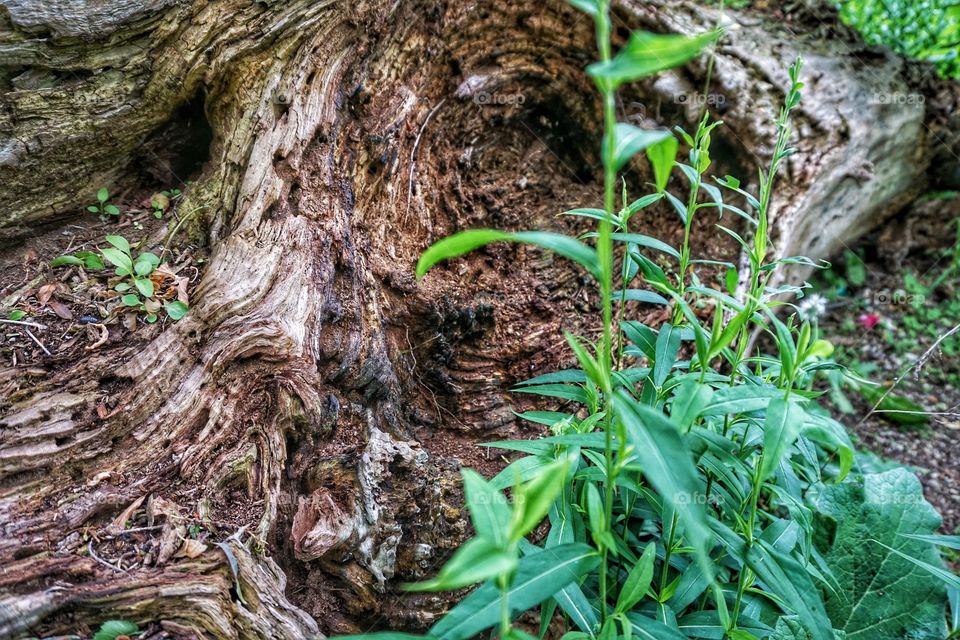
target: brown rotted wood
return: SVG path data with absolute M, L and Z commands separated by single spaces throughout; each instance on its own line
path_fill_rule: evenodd
M 212 254 L 188 315 L 146 345 L 116 346 L 59 371 L 26 378 L 11 370 L 0 373 L 5 398 L 0 407 L 0 561 L 3 571 L 0 635 L 67 633 L 111 616 L 219 637 L 302 637 L 389 625 L 422 630 L 449 604 L 449 597 L 395 595 L 392 584 L 428 575 L 467 533 L 455 480 L 460 462 L 491 471 L 500 463 L 473 446 L 479 441 L 527 434 L 509 409 L 524 402 L 505 393 L 511 383 L 565 362 L 561 328 L 593 331 L 594 303 L 571 265 L 529 249 L 499 246 L 439 269 L 417 285 L 410 274 L 417 256 L 431 240 L 470 226 L 560 227 L 555 212 L 597 202 L 601 190 L 594 146 L 599 107 L 582 69 L 593 58 L 589 21 L 562 4 L 399 2 L 105 2 L 93 16 L 77 17 L 85 3 L 5 0 L 0 50 L 4 87 L 0 150 L 1 229 L 9 238 L 62 217 L 101 184 L 133 180 L 132 156 L 186 101 L 201 101 L 214 138 L 208 162 L 180 209 L 194 210 Z M 710 92 L 724 97 L 714 172 L 753 176 L 769 154 L 774 115 L 794 53 L 806 55 L 809 89 L 798 119 L 799 145 L 775 208 L 782 250 L 824 257 L 934 181 L 951 180 L 949 170 L 928 176 L 930 158 L 953 144 L 938 137 L 957 92 L 892 55 L 862 49 L 846 31 L 799 14 L 785 18 L 730 14 L 731 28 L 718 49 Z M 622 117 L 656 124 L 693 126 L 708 67 L 704 59 L 623 93 Z M 630 27 L 693 32 L 714 26 L 720 16 L 692 3 L 620 3 L 617 21 Z M 921 91 L 932 98 L 916 112 L 885 108 L 875 93 Z M 649 230 L 670 238 L 677 228 L 668 211 L 647 215 Z M 735 260 L 734 248 L 711 240 L 701 250 Z M 646 177 L 641 162 L 628 174 L 637 194 Z M 122 533 L 127 516 L 145 530 Z

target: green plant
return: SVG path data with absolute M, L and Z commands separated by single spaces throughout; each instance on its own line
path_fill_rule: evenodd
M 8 314 L 8 319 L 14 321 L 20 321 L 26 316 L 26 312 L 22 310 L 18 309 L 14 309 Z
M 868 43 L 888 46 L 902 54 L 935 63 L 941 74 L 947 77 L 960 77 L 960 8 L 954 0 L 837 0 L 841 18 L 859 30 Z
M 140 634 L 139 626 L 134 623 L 124 620 L 107 620 L 102 624 L 97 632 L 93 635 L 93 640 L 116 640 L 122 637 L 130 637 Z
M 159 257 L 148 251 L 134 253 L 128 240 L 122 236 L 108 235 L 105 240 L 112 246 L 101 249 L 98 253 L 87 251 L 80 251 L 70 255 L 59 256 L 50 263 L 52 267 L 72 265 L 83 266 L 95 270 L 105 269 L 106 262 L 115 267 L 115 274 L 120 279 L 113 284 L 113 289 L 121 295 L 121 302 L 127 307 L 133 308 L 145 313 L 147 322 L 156 322 L 159 312 L 162 308 L 173 321 L 181 319 L 187 312 L 187 305 L 178 300 L 164 302 L 155 298 L 155 282 L 150 278 L 162 261 Z
M 836 596 L 835 573 L 846 565 L 830 554 L 837 542 L 820 522 L 838 516 L 817 502 L 853 470 L 853 449 L 844 428 L 817 405 L 812 382 L 819 372 L 837 368 L 814 323 L 777 316 L 783 294 L 803 295 L 797 286 L 770 287 L 772 275 L 782 263 L 813 263 L 802 257 L 770 259 L 769 206 L 778 169 L 791 154 L 789 115 L 801 100 L 800 60 L 792 67 L 770 166 L 761 172 L 756 197 L 732 177 L 709 181 L 711 133 L 719 124 L 704 116 L 693 135 L 677 130 L 687 149 L 687 162 L 678 161 L 679 142 L 668 132 L 643 130 L 616 120 L 616 88 L 688 61 L 715 39 L 716 33 L 693 38 L 636 32 L 615 56 L 610 43 L 609 0 L 570 0 L 595 20 L 600 61 L 587 68 L 602 95 L 604 122 L 601 156 L 604 172 L 604 208 L 579 208 L 564 214 L 597 221 L 597 231 L 575 238 L 552 232 L 461 231 L 430 246 L 417 263 L 418 278 L 440 262 L 500 240 L 544 247 L 582 266 L 597 283 L 602 330 L 597 343 L 567 332 L 566 339 L 580 367 L 539 376 L 519 384 L 514 391 L 575 404 L 573 412 L 527 411 L 519 417 L 550 428 L 551 436 L 532 441 L 503 441 L 487 445 L 524 454 L 489 482 L 465 470 L 465 492 L 476 535 L 459 549 L 435 579 L 410 588 L 434 591 L 484 583 L 431 627 L 427 635 L 438 640 L 465 640 L 496 626 L 500 638 L 530 638 L 512 622 L 518 613 L 540 606 L 540 639 L 559 609 L 572 626 L 566 640 L 722 638 L 748 640 L 761 637 L 830 640 L 851 618 L 832 620 L 827 611 Z M 742 248 L 749 261 L 745 274 L 726 263 L 725 291 L 705 286 L 696 268 L 709 261 L 694 259 L 691 239 L 694 217 L 707 210 L 733 214 L 747 233 L 721 226 Z M 679 249 L 630 230 L 631 218 L 657 202 L 674 208 L 685 232 Z M 618 172 L 642 150 L 652 167 L 656 191 L 631 202 L 622 188 L 617 208 Z M 904 625 L 909 633 L 937 627 L 936 599 L 942 615 L 945 599 L 935 578 L 918 576 L 909 588 L 931 596 L 932 606 Z M 655 329 L 628 317 L 631 302 L 668 305 L 670 321 Z M 883 542 L 845 520 L 843 544 L 873 545 L 880 552 Z M 894 486 L 889 492 L 910 515 L 923 501 L 912 487 Z M 551 528 L 540 546 L 523 538 L 546 512 Z M 770 336 L 774 353 L 753 353 L 747 348 L 756 329 Z M 687 183 L 685 200 L 667 191 L 675 169 Z M 713 318 L 704 324 L 693 310 L 712 302 Z M 675 262 L 666 270 L 649 256 L 655 252 Z M 515 499 L 510 506 L 498 491 L 513 486 Z M 741 208 L 723 200 L 725 192 L 746 203 Z M 404 634 L 382 633 L 378 639 L 403 638 Z M 737 298 L 737 282 L 746 282 L 746 290 Z M 874 635 L 879 640 L 906 636 Z
M 98 204 L 87 206 L 87 211 L 100 215 L 101 220 L 106 220 L 108 216 L 114 216 L 119 217 L 120 213 L 119 208 L 109 202 L 110 195 L 107 187 L 103 187 L 98 190 L 97 195 Z

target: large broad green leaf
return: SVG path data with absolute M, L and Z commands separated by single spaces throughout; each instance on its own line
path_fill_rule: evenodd
M 526 611 L 548 598 L 595 567 L 599 562 L 599 557 L 595 550 L 585 544 L 575 543 L 544 550 L 526 556 L 521 559 L 514 579 L 509 589 L 509 602 L 512 612 Z M 500 591 L 493 583 L 486 583 L 465 598 L 430 629 L 429 634 L 441 640 L 465 640 L 498 623 L 500 618 Z
M 638 403 L 622 390 L 614 393 L 614 409 L 617 416 L 626 426 L 627 436 L 634 449 L 633 454 L 639 459 L 644 475 L 664 500 L 674 506 L 684 527 L 686 542 L 696 550 L 699 563 L 707 576 L 712 576 L 712 563 L 709 557 L 712 536 L 707 525 L 705 509 L 700 498 L 705 492 L 693 461 L 692 456 L 677 427 L 661 413 Z
M 931 543 L 909 538 L 902 534 L 929 535 L 938 530 L 941 518 L 924 499 L 919 481 L 905 469 L 894 469 L 883 473 L 865 475 L 862 482 L 848 482 L 823 488 L 813 500 L 818 512 L 816 543 L 836 579 L 837 592 L 824 591 L 825 606 L 835 627 L 846 631 L 848 640 L 932 640 L 945 638 L 945 589 L 939 580 L 909 560 L 894 553 L 884 545 L 933 566 L 942 566 L 938 553 Z
M 796 616 L 784 616 L 778 619 L 772 634 L 768 638 L 768 640 L 810 640 L 811 637 L 799 620 Z M 839 640 L 845 635 L 841 632 L 836 634 Z
M 586 71 L 597 81 L 598 85 L 614 88 L 622 83 L 642 79 L 663 70 L 673 68 L 685 63 L 694 57 L 707 45 L 715 40 L 718 34 L 714 32 L 695 37 L 688 37 L 680 35 L 660 35 L 647 32 L 638 31 L 632 33 L 627 45 L 622 48 L 611 61 L 591 64 Z
M 516 242 L 534 245 L 551 250 L 580 264 L 596 277 L 600 274 L 599 260 L 595 250 L 573 238 L 557 233 L 535 231 L 510 233 L 494 230 L 479 229 L 461 232 L 447 237 L 433 244 L 421 255 L 416 268 L 416 274 L 419 279 L 437 263 L 450 258 L 462 255 L 496 241 Z

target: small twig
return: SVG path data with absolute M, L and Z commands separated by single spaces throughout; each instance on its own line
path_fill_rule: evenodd
M 128 572 L 105 560 L 96 554 L 93 549 L 93 541 L 92 539 L 88 541 L 88 551 L 91 557 L 99 563 L 117 572 L 124 573 Z
M 902 381 L 910 371 L 921 369 L 926 363 L 942 342 L 960 330 L 960 323 L 938 338 L 915 362 L 910 364 L 900 375 L 896 380 L 881 396 L 874 405 L 872 409 L 857 423 L 857 427 L 861 426 L 869 417 L 878 412 L 878 408 L 888 396 Z
M 911 411 L 913 410 L 884 410 L 876 410 L 875 413 L 880 414 L 900 414 L 913 415 L 936 416 L 941 416 L 960 417 L 960 413 L 947 411 L 943 412 Z
M 12 324 L 16 325 L 33 327 L 39 329 L 46 329 L 47 327 L 43 325 L 37 323 L 25 321 L 21 321 L 5 319 L 0 319 L 0 323 Z
M 45 352 L 47 356 L 52 356 L 52 354 L 39 339 L 35 336 L 33 334 L 30 330 L 25 328 L 24 330 L 29 337 Z
M 415 158 L 422 137 L 431 119 L 439 109 L 445 102 L 447 98 L 444 98 L 429 112 L 420 129 L 413 145 L 410 156 L 410 165 L 408 183 L 408 194 L 406 206 L 406 210 L 404 214 L 404 221 L 408 217 L 412 195 L 413 185 L 416 169 L 416 163 Z
M 160 257 L 160 261 L 162 262 L 168 251 L 170 244 L 183 225 L 199 211 L 207 207 L 204 205 L 198 205 L 185 214 L 176 224 L 165 239 L 162 251 Z
M 163 525 L 155 525 L 153 526 L 144 526 L 126 529 L 109 537 L 112 539 L 125 534 L 130 533 L 150 531 L 164 528 Z

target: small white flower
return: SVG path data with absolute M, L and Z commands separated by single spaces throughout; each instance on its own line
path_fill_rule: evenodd
M 813 294 L 804 298 L 799 305 L 799 315 L 803 320 L 812 321 L 825 314 L 827 305 L 827 299 L 823 296 L 819 294 Z

